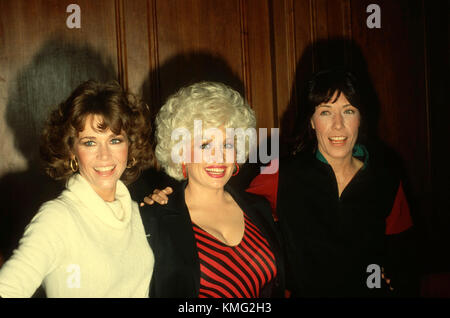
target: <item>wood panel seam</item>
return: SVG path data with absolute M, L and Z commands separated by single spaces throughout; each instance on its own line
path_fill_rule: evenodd
M 296 40 L 296 31 L 295 26 L 296 24 L 294 10 L 294 0 L 289 0 L 289 8 L 287 8 L 289 19 L 287 26 L 287 37 L 291 37 L 287 39 L 288 50 L 287 57 L 289 70 L 288 71 L 288 79 L 292 92 L 290 92 L 295 99 L 297 94 L 294 81 L 296 72 L 297 62 L 297 58 L 296 49 L 297 45 Z
M 123 0 L 115 0 L 116 36 L 117 47 L 118 71 L 118 77 L 119 83 L 125 88 L 123 89 L 128 89 L 127 59 L 126 48 L 125 24 L 124 17 L 124 11 Z
M 351 6 L 350 1 L 344 1 L 344 22 L 343 26 L 344 28 L 343 33 L 347 40 L 353 40 L 352 25 L 352 10 Z M 345 49 L 344 53 L 345 63 L 350 64 L 352 60 L 351 51 L 347 44 L 347 46 L 343 48 Z M 346 31 L 345 29 L 346 26 Z
M 147 24 L 149 29 L 148 32 L 149 52 L 149 56 L 150 74 L 153 74 L 153 77 L 149 80 L 153 82 L 152 88 L 153 86 L 153 91 L 149 93 L 151 93 L 152 102 L 157 105 L 159 105 L 162 103 L 159 92 L 160 88 L 159 59 L 159 52 L 157 36 L 158 34 L 156 6 L 155 0 L 147 0 Z
M 309 0 L 310 16 L 310 37 L 312 45 L 312 53 L 311 55 L 312 69 L 314 73 L 316 70 L 316 44 L 315 46 L 316 38 L 316 8 L 314 0 Z
M 278 96 L 276 79 L 277 77 L 277 70 L 275 48 L 275 33 L 274 35 L 275 30 L 274 13 L 273 2 L 270 0 L 268 0 L 269 21 L 270 25 L 269 24 L 270 46 L 270 57 L 272 74 L 271 78 L 272 82 L 272 89 L 273 93 L 272 100 L 273 105 L 272 110 L 273 115 L 272 126 L 279 127 L 279 118 L 278 113 L 279 109 L 278 102 Z
M 248 46 L 248 34 L 247 19 L 246 0 L 239 0 L 239 7 L 241 34 L 241 55 L 243 80 L 245 88 L 245 96 L 250 106 L 252 106 L 252 94 L 250 78 L 250 74 L 251 70 L 250 70 Z

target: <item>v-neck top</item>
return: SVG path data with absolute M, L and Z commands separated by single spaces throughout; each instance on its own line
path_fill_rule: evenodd
M 255 226 L 248 216 L 244 213 L 245 228 L 243 236 L 240 242 L 234 246 L 227 245 L 194 223 L 192 224 L 198 252 L 200 264 L 200 283 L 199 298 L 253 298 L 258 297 L 262 288 L 267 284 L 273 280 L 277 273 L 275 258 L 271 248 L 266 239 L 259 229 Z

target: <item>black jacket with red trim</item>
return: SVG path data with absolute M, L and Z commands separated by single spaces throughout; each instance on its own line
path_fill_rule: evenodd
M 174 187 L 174 192 L 170 196 L 167 206 L 155 204 L 151 206 L 147 205 L 140 208 L 142 220 L 149 243 L 155 255 L 155 264 L 150 286 L 150 297 L 163 298 L 195 298 L 199 296 L 200 280 L 200 267 L 194 234 L 191 221 L 184 197 L 185 182 Z M 261 292 L 261 297 L 283 297 L 285 288 L 284 271 L 285 266 L 282 252 L 280 235 L 273 220 L 269 203 L 262 197 L 244 192 L 238 193 L 226 185 L 225 190 L 230 193 L 236 202 L 263 234 L 267 240 L 275 256 L 277 268 L 277 275 L 273 282 Z
M 310 152 L 302 152 L 291 158 L 280 161 L 277 200 L 277 212 L 280 228 L 284 237 L 286 253 L 288 288 L 294 297 L 373 297 L 387 296 L 392 293 L 381 278 L 378 289 L 373 270 L 367 267 L 372 264 L 385 268 L 389 277 L 389 270 L 393 268 L 389 250 L 389 236 L 385 235 L 387 218 L 391 212 L 400 182 L 399 176 L 385 161 L 372 158 L 364 169 L 359 171 L 339 196 L 337 182 L 331 166 L 319 160 Z

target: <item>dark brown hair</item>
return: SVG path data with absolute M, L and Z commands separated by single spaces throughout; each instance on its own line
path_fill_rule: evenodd
M 366 111 L 366 104 L 365 95 L 356 76 L 351 72 L 343 68 L 335 68 L 320 71 L 314 74 L 307 84 L 302 93 L 301 101 L 298 114 L 297 125 L 298 132 L 297 137 L 298 142 L 294 152 L 305 150 L 315 150 L 317 146 L 317 138 L 315 133 L 311 126 L 310 120 L 316 110 L 316 106 L 330 101 L 334 103 L 342 93 L 351 104 L 359 110 L 361 117 L 361 124 L 359 130 L 357 142 L 365 143 L 367 138 Z M 332 98 L 336 92 L 338 92 L 333 101 Z
M 73 173 L 69 165 L 75 139 L 85 126 L 85 121 L 88 115 L 100 115 L 103 120 L 96 128 L 101 131 L 108 129 L 119 136 L 124 130 L 129 141 L 128 160 L 130 165 L 134 163 L 131 167 L 126 169 L 120 179 L 126 184 L 133 182 L 139 177 L 141 171 L 151 166 L 154 162 L 153 150 L 150 143 L 151 129 L 148 106 L 131 94 L 123 90 L 117 82 L 101 83 L 90 80 L 78 86 L 67 99 L 59 105 L 57 109 L 52 111 L 43 131 L 40 148 L 41 157 L 44 162 L 46 174 L 57 180 L 67 180 Z

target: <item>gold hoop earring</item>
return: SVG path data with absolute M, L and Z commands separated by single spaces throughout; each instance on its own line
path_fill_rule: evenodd
M 70 167 L 73 173 L 77 172 L 79 167 L 78 164 L 77 160 L 74 158 L 72 159 L 70 159 L 69 164 Z
M 130 162 L 127 166 L 128 169 L 133 167 L 136 163 L 136 159 L 133 157 L 131 163 Z

